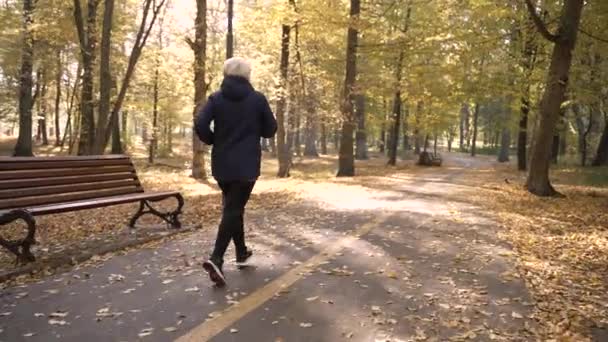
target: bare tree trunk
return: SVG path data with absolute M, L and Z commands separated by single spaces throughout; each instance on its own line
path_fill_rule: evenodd
M 120 129 L 122 137 L 122 145 L 123 153 L 125 152 L 124 151 L 128 150 L 128 146 L 130 145 L 130 139 L 128 119 L 129 111 L 125 110 L 124 109 L 121 113 L 121 122 Z
M 33 72 L 33 29 L 32 31 L 33 22 L 34 0 L 23 0 L 23 24 L 22 22 L 23 36 L 21 54 L 20 81 L 19 90 L 19 136 L 14 151 L 14 156 L 33 156 L 32 145 L 32 110 L 33 100 L 32 96 Z
M 479 107 L 479 103 L 475 103 L 474 111 L 473 124 L 473 132 L 472 139 L 471 152 L 471 156 L 475 156 L 476 154 L 476 145 L 478 130 Z
M 365 97 L 363 94 L 358 94 L 355 101 L 356 101 L 355 111 L 357 119 L 356 144 L 356 152 L 355 150 L 357 160 L 367 160 L 368 158 L 367 136 L 366 129 Z
M 61 88 L 62 74 L 61 51 L 62 50 L 58 49 L 56 59 L 57 57 L 57 63 L 56 68 L 57 66 L 55 82 L 56 89 L 54 111 L 55 111 L 54 116 L 55 122 L 54 127 L 55 125 L 55 146 L 60 146 L 61 142 L 60 123 L 60 111 L 61 95 L 62 86 Z
M 96 145 L 98 145 L 100 139 L 105 133 L 106 126 L 110 112 L 110 105 L 112 86 L 112 79 L 110 61 L 111 63 L 111 44 L 112 22 L 114 7 L 114 0 L 104 0 L 104 9 L 102 29 L 102 34 L 100 50 L 100 71 L 99 80 L 100 94 L 99 99 L 98 122 L 95 134 Z M 94 153 L 103 154 L 105 149 L 100 146 L 96 146 Z
M 152 138 L 150 141 L 148 163 L 153 164 L 157 152 L 158 144 L 158 113 L 159 91 L 159 78 L 160 60 L 158 56 L 157 58 L 154 77 L 153 96 L 153 111 L 152 134 Z M 160 48 L 162 49 L 162 45 Z
M 504 127 L 502 131 L 501 138 L 501 146 L 500 151 L 498 157 L 498 161 L 501 162 L 508 162 L 509 160 L 509 154 L 511 139 L 511 135 L 510 130 L 508 127 Z
M 423 105 L 424 105 L 422 101 L 418 101 L 417 106 L 415 117 L 415 122 L 414 133 L 413 131 L 415 141 L 414 142 L 415 146 L 414 147 L 414 153 L 418 156 L 421 152 L 421 139 L 419 127 L 420 125 L 420 117 L 422 114 L 423 109 Z
M 402 121 L 402 133 L 403 137 L 402 139 L 403 149 L 404 153 L 410 149 L 410 144 L 408 134 L 408 126 L 407 119 L 409 115 L 409 109 L 407 105 L 402 110 L 403 117 L 401 121 Z
M 205 166 L 205 156 L 206 148 L 203 142 L 200 140 L 195 132 L 194 127 L 198 110 L 204 106 L 205 99 L 205 95 L 207 88 L 205 71 L 207 39 L 207 23 L 206 19 L 207 11 L 207 0 L 196 0 L 197 10 L 195 21 L 195 38 L 194 42 L 190 42 L 190 46 L 194 53 L 195 58 L 194 67 L 194 82 L 195 88 L 193 118 L 193 135 L 192 133 L 193 146 L 192 177 L 196 179 L 206 179 L 207 177 Z
M 293 133 L 294 139 L 293 141 L 295 149 L 295 152 L 298 157 L 302 157 L 301 144 L 301 111 L 299 108 L 294 115 L 294 119 Z
M 92 153 L 95 136 L 95 128 L 94 111 L 95 107 L 94 98 L 94 71 L 96 55 L 97 35 L 97 9 L 98 1 L 92 0 L 88 0 L 86 20 L 86 31 L 83 21 L 83 16 L 80 3 L 80 0 L 74 0 L 74 14 L 80 45 L 81 57 L 83 68 L 82 85 L 81 92 L 82 90 L 80 105 L 81 109 L 80 122 L 80 133 L 78 151 L 78 155 L 86 155 Z
M 326 155 L 327 155 L 328 151 L 327 150 L 327 126 L 325 122 L 322 122 L 321 125 L 321 154 Z
M 316 158 L 319 157 L 316 146 L 317 134 L 317 128 L 314 117 L 314 108 L 310 100 L 309 100 L 307 104 L 307 111 L 305 121 L 305 141 L 304 156 Z
M 228 5 L 227 3 L 228 9 L 227 27 L 226 46 L 226 59 L 232 58 L 234 53 L 234 47 L 233 26 L 233 22 L 234 0 L 228 0 Z
M 291 26 L 287 24 L 282 24 L 280 64 L 280 84 L 279 95 L 276 107 L 276 116 L 278 128 L 276 137 L 277 151 L 279 166 L 277 177 L 282 178 L 290 177 L 291 156 L 289 147 L 286 140 L 287 135 L 285 115 L 286 107 L 287 82 L 289 63 L 290 32 Z M 292 4 L 291 0 L 288 2 Z
M 463 103 L 461 107 L 460 116 L 460 126 L 459 124 L 460 132 L 460 139 L 459 146 L 461 150 L 461 151 L 465 149 L 466 131 L 468 119 L 469 107 L 467 103 Z
M 48 116 L 47 110 L 48 106 L 47 101 L 47 83 L 46 68 L 43 67 L 39 72 L 40 78 L 39 83 L 38 108 L 38 140 L 42 140 L 42 145 L 46 146 L 48 145 L 47 122 Z
M 355 86 L 357 71 L 356 67 L 357 57 L 358 31 L 355 25 L 360 13 L 360 0 L 350 0 L 350 17 L 351 21 L 349 26 L 347 39 L 345 81 L 344 85 L 343 102 L 341 110 L 343 119 L 339 155 L 339 163 L 337 177 L 349 177 L 355 175 L 354 152 L 353 146 L 354 122 L 354 114 L 353 105 L 355 93 Z
M 549 182 L 549 168 L 553 135 L 560 113 L 560 109 L 565 98 L 572 59 L 572 52 L 575 46 L 583 5 L 583 0 L 565 0 L 563 7 L 557 36 L 551 34 L 542 22 L 530 0 L 526 0 L 530 13 L 535 21 L 540 32 L 548 39 L 554 43 L 554 47 L 545 87 L 540 106 L 540 123 L 534 145 L 531 152 L 530 168 L 527 181 L 527 188 L 531 193 L 541 196 L 549 196 L 558 194 Z
M 393 102 L 393 117 L 391 127 L 390 139 L 390 143 L 388 152 L 389 156 L 388 165 L 396 166 L 397 153 L 399 138 L 399 132 L 401 116 L 402 99 L 401 98 L 401 90 L 399 86 L 397 88 Z M 400 79 L 401 77 L 401 67 L 397 71 L 397 78 Z M 399 57 L 403 56 L 402 52 Z M 402 63 L 398 63 L 399 66 Z
M 596 155 L 592 163 L 592 166 L 600 166 L 608 164 L 608 117 L 607 113 L 604 113 L 604 127 L 597 150 Z

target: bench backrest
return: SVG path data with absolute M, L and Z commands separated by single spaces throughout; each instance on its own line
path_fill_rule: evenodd
M 74 201 L 144 192 L 132 162 L 128 156 L 120 155 L 104 155 L 102 156 L 36 157 L 0 157 L 0 210 L 6 209 L 23 208 Z

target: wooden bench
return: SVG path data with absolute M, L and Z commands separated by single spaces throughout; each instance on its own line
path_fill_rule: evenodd
M 129 221 L 129 227 L 134 228 L 137 221 L 142 215 L 151 214 L 161 218 L 174 228 L 180 228 L 181 224 L 178 217 L 184 204 L 183 196 L 177 191 L 148 193 L 144 191 L 132 162 L 128 156 L 120 155 L 103 155 L 105 156 L 61 157 L 0 157 L 0 226 L 19 220 L 25 221 L 27 228 L 27 235 L 21 240 L 8 240 L 0 237 L 0 245 L 17 256 L 17 262 L 31 262 L 36 259 L 29 249 L 35 242 L 36 223 L 35 216 L 39 216 L 136 202 L 140 203 L 139 209 Z M 177 207 L 173 212 L 163 213 L 153 208 L 150 202 L 156 202 L 174 197 L 177 201 Z

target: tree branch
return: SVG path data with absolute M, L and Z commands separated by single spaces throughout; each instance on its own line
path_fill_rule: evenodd
M 75 22 L 77 29 L 78 37 L 80 45 L 80 49 L 82 50 L 86 49 L 86 39 L 84 29 L 84 25 L 82 15 L 82 11 L 80 3 L 80 0 L 74 0 L 74 16 Z
M 550 33 L 546 25 L 537 13 L 535 8 L 531 1 L 532 0 L 525 0 L 527 8 L 533 21 L 537 28 L 540 34 L 546 39 L 550 41 L 556 43 L 560 36 Z
M 579 32 L 580 32 L 591 38 L 599 41 L 604 43 L 608 43 L 608 39 L 606 38 L 599 37 L 584 30 L 580 28 L 579 27 Z

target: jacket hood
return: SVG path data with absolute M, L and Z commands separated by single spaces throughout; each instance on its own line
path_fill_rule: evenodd
M 234 101 L 238 101 L 242 100 L 251 94 L 255 90 L 246 78 L 235 76 L 226 76 L 221 85 L 221 92 L 223 96 L 230 100 Z

